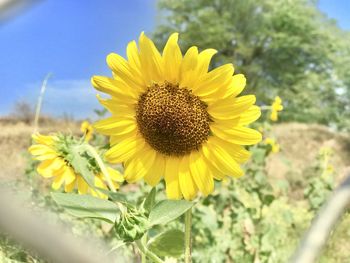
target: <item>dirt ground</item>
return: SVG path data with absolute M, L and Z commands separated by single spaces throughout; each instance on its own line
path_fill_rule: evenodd
M 285 178 L 292 182 L 305 181 L 303 176 L 307 176 L 308 172 L 307 171 L 315 164 L 318 153 L 322 147 L 329 147 L 333 153 L 329 163 L 334 167 L 336 177 L 338 183 L 348 174 L 350 174 L 350 135 L 333 132 L 327 127 L 313 124 L 313 125 L 297 123 L 286 123 L 284 124 L 279 124 L 273 127 L 273 131 L 280 146 L 281 150 L 279 153 L 270 155 L 268 159 L 266 168 L 270 177 L 273 178 Z
M 333 132 L 326 127 L 319 125 L 311 125 L 296 123 L 288 123 L 284 124 L 279 124 L 273 127 L 273 131 L 281 148 L 281 152 L 270 156 L 268 160 L 266 168 L 270 177 L 273 179 L 285 178 L 293 182 L 304 181 L 302 177 L 305 176 L 306 172 L 315 161 L 317 155 L 321 147 L 327 146 L 333 149 L 334 155 L 331 160 L 331 164 L 334 166 L 339 181 L 344 177 L 346 173 L 350 173 L 350 136 Z M 26 165 L 26 158 L 30 158 L 26 151 L 31 143 L 31 134 L 33 133 L 34 127 L 23 122 L 17 122 L 12 119 L 0 119 L 0 179 L 8 179 L 15 178 L 22 175 Z M 79 123 L 77 122 L 58 120 L 50 120 L 41 124 L 39 131 L 43 134 L 60 131 L 61 132 L 79 134 Z

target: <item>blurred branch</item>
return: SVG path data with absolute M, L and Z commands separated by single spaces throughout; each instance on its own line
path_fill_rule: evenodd
M 7 192 L 2 189 L 0 193 L 0 232 L 10 235 L 9 236 L 30 249 L 32 249 L 42 256 L 46 258 L 51 262 L 59 263 L 74 262 L 94 263 L 105 262 L 112 262 L 107 256 L 92 243 L 92 241 L 85 241 L 79 240 L 71 235 L 66 233 L 61 227 L 49 225 L 43 219 L 32 213 L 29 209 L 25 209 L 16 199 L 15 196 Z
M 5 21 L 16 16 L 29 7 L 30 7 L 39 2 L 41 1 L 39 0 L 0 0 L 0 24 Z
M 289 263 L 310 263 L 315 261 L 319 255 L 327 240 L 331 232 L 335 227 L 336 223 L 340 220 L 350 203 L 350 175 L 349 175 L 338 188 L 334 192 L 326 204 L 322 208 L 317 216 L 312 223 L 311 227 L 305 235 L 298 249 L 294 254 Z
M 38 131 L 39 126 L 39 122 L 41 107 L 43 99 L 44 93 L 45 93 L 48 80 L 52 75 L 52 73 L 48 73 L 43 81 L 41 88 L 40 95 L 39 95 L 37 104 L 36 109 L 34 123 L 34 133 Z

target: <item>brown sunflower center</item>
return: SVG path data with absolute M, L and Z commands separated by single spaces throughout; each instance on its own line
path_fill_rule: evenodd
M 189 153 L 193 150 L 198 149 L 201 144 L 208 139 L 210 128 L 209 130 L 210 117 L 206 110 L 207 106 L 197 96 L 193 95 L 191 91 L 185 88 L 181 88 L 177 85 L 165 82 L 164 84 L 153 84 L 145 93 L 140 96 L 136 109 L 136 116 L 139 129 L 146 141 L 157 151 L 167 155 L 181 156 Z

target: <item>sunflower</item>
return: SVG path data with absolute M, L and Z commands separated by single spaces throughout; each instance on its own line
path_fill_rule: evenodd
M 85 141 L 90 141 L 93 135 L 93 126 L 87 121 L 83 121 L 81 124 L 80 131 L 81 129 L 81 131 L 85 137 Z
M 282 99 L 278 96 L 276 96 L 274 100 L 274 101 L 271 106 L 271 110 L 270 119 L 273 121 L 277 121 L 278 119 L 278 112 L 283 110 Z
M 90 194 L 97 197 L 106 199 L 108 197 L 99 191 L 91 188 L 80 174 L 75 171 L 70 161 L 70 156 L 68 148 L 76 143 L 72 138 L 59 135 L 46 136 L 38 134 L 33 134 L 33 139 L 36 144 L 29 147 L 29 152 L 36 157 L 34 159 L 41 161 L 37 168 L 38 173 L 45 178 L 53 178 L 52 187 L 53 189 L 58 190 L 63 184 L 65 192 L 71 192 L 77 187 L 79 194 Z M 94 172 L 95 172 L 94 185 L 98 188 L 108 189 L 107 188 L 103 175 L 99 169 L 95 167 Z M 107 167 L 110 176 L 116 188 L 119 187 L 118 182 L 123 182 L 123 176 L 117 171 L 109 167 Z
M 256 99 L 254 95 L 238 96 L 245 87 L 246 79 L 242 74 L 233 75 L 234 69 L 232 64 L 226 64 L 208 72 L 210 61 L 216 50 L 208 49 L 201 52 L 193 45 L 183 56 L 178 43 L 178 34 L 174 33 L 169 38 L 161 55 L 154 44 L 145 34 L 141 33 L 138 46 L 134 40 L 127 45 L 127 59 L 113 53 L 107 56 L 107 63 L 113 74 L 113 78 L 98 76 L 92 77 L 92 84 L 99 91 L 109 94 L 111 98 L 103 99 L 98 95 L 99 102 L 110 111 L 112 116 L 97 122 L 94 126 L 97 131 L 110 137 L 110 147 L 105 156 L 108 161 L 114 163 L 124 163 L 125 179 L 131 183 L 143 179 L 150 185 L 155 187 L 164 176 L 166 187 L 166 192 L 169 199 L 179 199 L 183 197 L 188 200 L 194 199 L 199 191 L 206 196 L 214 190 L 214 179 L 221 180 L 228 176 L 239 177 L 244 174 L 239 165 L 249 159 L 250 153 L 242 146 L 255 144 L 261 140 L 261 134 L 255 130 L 245 127 L 260 117 L 260 108 L 254 105 Z

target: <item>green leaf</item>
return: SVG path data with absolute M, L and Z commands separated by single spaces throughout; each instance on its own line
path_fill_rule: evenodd
M 175 257 L 175 258 L 179 257 L 183 254 L 184 250 L 184 233 L 181 231 L 176 229 L 172 229 L 158 235 L 153 238 L 148 242 L 147 247 L 153 252 L 159 256 L 168 256 Z
M 95 176 L 93 172 L 89 169 L 90 166 L 88 158 L 84 157 L 83 156 L 83 155 L 87 155 L 87 151 L 84 145 L 78 145 L 80 146 L 72 147 L 71 152 L 72 150 L 72 154 L 71 156 L 72 158 L 70 162 L 76 172 L 80 174 L 88 184 L 88 185 L 94 189 L 95 189 L 94 180 Z
M 155 204 L 156 190 L 156 189 L 157 188 L 153 187 L 149 194 L 147 196 L 144 202 L 143 206 L 146 211 L 149 212 L 151 211 Z
M 151 225 L 164 224 L 165 224 L 177 218 L 183 214 L 195 204 L 193 203 L 188 201 L 182 200 L 162 200 L 155 205 L 150 213 L 149 217 L 150 223 Z
M 131 206 L 134 207 L 134 205 L 130 202 L 129 202 L 125 196 L 126 195 L 119 192 L 114 192 L 101 188 L 97 188 L 98 190 L 99 191 L 107 195 L 111 200 L 116 202 L 121 203 L 127 206 Z
M 88 195 L 69 194 L 61 193 L 51 193 L 52 197 L 57 204 L 65 209 L 69 213 L 74 216 L 81 218 L 96 218 L 104 220 L 111 223 L 114 223 L 118 214 L 118 207 L 113 202 Z

